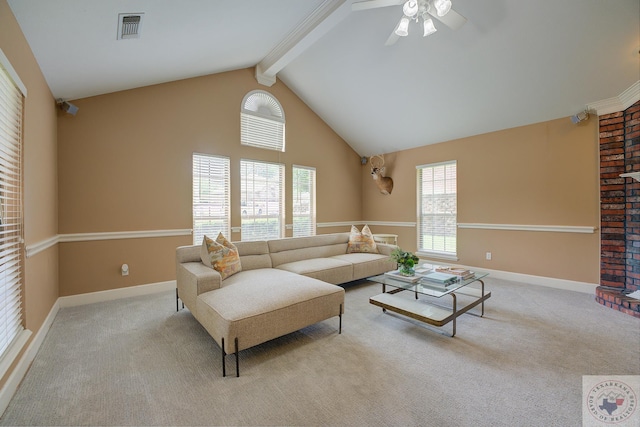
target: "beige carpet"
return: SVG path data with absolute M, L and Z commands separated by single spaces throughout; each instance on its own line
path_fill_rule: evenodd
M 343 334 L 337 335 L 338 319 L 331 319 L 241 353 L 241 377 L 221 378 L 220 349 L 186 309 L 176 314 L 173 292 L 84 306 L 61 309 L 35 361 L 0 422 L 4 425 L 309 425 L 356 426 L 581 426 L 582 375 L 640 375 L 640 320 L 597 304 L 591 295 L 489 279 L 486 286 L 492 292 L 483 318 L 465 313 L 459 320 L 456 338 L 449 337 L 452 327 L 432 328 L 382 311 L 368 302 L 369 296 L 379 293 L 381 286 L 363 281 L 346 286 L 346 312 L 343 318 Z M 233 373 L 233 357 L 228 357 L 228 366 Z

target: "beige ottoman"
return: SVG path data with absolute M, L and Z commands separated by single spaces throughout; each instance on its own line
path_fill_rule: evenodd
M 335 316 L 339 316 L 339 333 L 341 333 L 341 316 L 344 311 L 344 299 L 345 293 L 342 287 L 279 269 L 266 268 L 244 271 L 224 280 L 222 288 L 198 295 L 196 303 L 198 320 L 219 345 L 222 351 L 223 376 L 226 375 L 225 356 L 234 352 L 236 360 L 236 375 L 239 377 L 238 352 Z

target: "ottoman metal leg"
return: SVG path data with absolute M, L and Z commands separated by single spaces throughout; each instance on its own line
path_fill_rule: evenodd
M 235 350 L 236 372 L 236 376 L 239 377 L 239 353 L 238 338 L 236 337 L 234 341 L 235 341 Z M 221 339 L 222 342 L 221 346 L 222 350 L 221 353 L 222 359 L 222 363 L 223 377 L 227 376 L 226 375 L 226 366 L 225 359 L 226 354 L 224 348 L 224 338 Z
M 227 376 L 226 375 L 225 357 L 224 342 L 224 338 L 222 338 L 222 342 L 221 346 L 222 352 L 221 350 L 222 359 L 222 363 L 223 377 Z

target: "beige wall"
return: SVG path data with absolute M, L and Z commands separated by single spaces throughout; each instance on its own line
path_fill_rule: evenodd
M 458 223 L 514 224 L 522 225 L 599 226 L 598 148 L 596 119 L 575 125 L 567 118 L 500 131 L 389 154 L 385 156 L 388 173 L 394 180 L 394 192 L 388 196 L 379 194 L 369 174 L 370 166 L 362 167 L 364 220 L 371 221 L 416 222 L 416 166 L 451 160 L 457 160 L 458 180 Z M 586 234 L 458 229 L 458 263 L 463 265 L 592 283 L 599 282 L 599 233 Z M 416 250 L 416 229 L 412 227 L 376 227 L 373 232 L 398 234 L 400 246 L 408 250 Z M 485 252 L 492 252 L 492 261 L 485 261 Z
M 25 101 L 24 118 L 24 220 L 25 228 L 24 232 L 26 245 L 34 244 L 55 236 L 57 232 L 57 215 L 56 112 L 54 99 L 35 59 L 10 9 L 5 0 L 0 0 L 0 47 L 26 87 L 28 95 Z M 58 247 L 52 247 L 25 260 L 24 295 L 25 326 L 35 334 L 39 330 L 58 297 Z M 7 374 L 0 384 L 5 384 Z
M 60 234 L 96 232 L 191 229 L 191 161 L 193 152 L 228 156 L 231 160 L 231 183 L 232 227 L 240 226 L 240 211 L 232 208 L 240 205 L 239 182 L 239 163 L 242 157 L 286 164 L 286 181 L 290 184 L 292 164 L 316 167 L 317 174 L 318 222 L 357 221 L 361 214 L 361 184 L 358 155 L 292 92 L 280 82 L 269 88 L 257 84 L 252 69 L 234 71 L 72 101 L 80 108 L 76 116 L 60 116 L 58 121 L 59 213 L 59 230 Z M 60 244 L 60 295 L 71 295 L 175 279 L 175 246 L 191 243 L 191 236 L 177 237 L 66 243 Z M 280 101 L 286 116 L 286 153 L 240 146 L 240 105 L 246 93 L 255 89 L 267 90 Z M 287 183 L 287 224 L 291 223 L 291 191 Z M 119 270 L 122 263 L 130 264 L 130 276 L 122 277 Z M 240 240 L 240 233 L 232 233 L 232 240 Z

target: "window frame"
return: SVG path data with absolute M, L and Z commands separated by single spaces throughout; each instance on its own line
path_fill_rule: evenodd
M 418 254 L 430 258 L 438 258 L 450 261 L 458 261 L 457 250 L 457 160 L 436 163 L 416 166 L 417 233 L 416 231 Z M 432 206 L 438 205 L 451 207 L 452 199 L 454 210 L 449 212 L 423 211 L 424 204 L 423 177 L 425 171 L 429 170 L 433 174 L 439 168 L 443 168 L 444 179 L 432 180 L 441 182 L 443 186 L 443 193 L 432 192 L 431 197 L 433 201 Z M 432 224 L 438 223 L 445 228 L 441 232 L 428 234 L 423 232 L 428 222 Z M 425 247 L 424 236 L 432 236 L 430 247 Z M 453 179 L 447 176 L 447 168 L 453 167 Z M 444 240 L 441 244 L 436 244 L 433 239 L 436 235 Z M 425 221 L 426 216 L 431 217 L 432 221 Z
M 24 187 L 23 183 L 24 107 L 28 91 L 2 50 L 0 48 L 0 148 L 2 160 L 0 160 L 0 194 L 2 202 L 2 223 L 0 227 L 1 252 L 2 260 L 0 278 L 0 377 L 5 376 L 28 341 L 32 332 L 25 328 L 23 297 L 24 275 L 24 212 L 23 205 Z
M 192 157 L 192 212 L 193 240 L 194 244 L 201 244 L 204 234 L 215 239 L 220 231 L 227 237 L 230 237 L 231 223 L 230 190 L 230 157 L 206 154 L 193 152 Z M 210 188 L 222 184 L 222 192 L 218 191 L 214 194 L 203 195 L 202 187 L 207 184 Z M 207 209 L 211 212 L 217 210 L 221 210 L 221 215 L 199 215 L 196 211 Z M 213 222 L 222 221 L 221 227 L 201 225 L 206 221 Z M 217 171 L 216 175 L 202 173 L 203 169 L 208 165 L 209 169 Z M 218 206 L 222 201 L 222 207 Z M 200 173 L 196 173 L 198 169 Z
M 240 159 L 240 168 L 241 232 L 241 241 L 250 241 L 275 239 L 284 237 L 285 223 L 285 165 L 281 163 L 269 162 L 250 159 Z M 267 178 L 261 186 L 261 190 L 256 190 L 256 184 L 260 182 L 255 180 L 256 174 L 255 166 L 270 168 L 278 168 L 274 171 L 266 171 L 265 175 L 275 174 L 278 178 L 274 181 Z M 247 168 L 251 165 L 253 179 L 249 180 L 245 175 Z M 257 222 L 262 222 L 264 218 L 266 221 L 263 228 L 256 227 Z M 276 233 L 270 233 L 268 228 L 273 228 L 274 220 Z M 256 193 L 260 191 L 268 193 L 257 197 Z M 272 187 L 273 182 L 277 183 L 276 189 Z M 250 183 L 251 189 L 247 188 Z
M 242 101 L 241 108 L 241 127 L 240 132 L 241 136 L 240 140 L 242 145 L 285 152 L 285 123 L 286 123 L 284 111 L 279 101 L 271 94 L 263 90 L 252 90 L 245 95 Z
M 312 167 L 296 165 L 292 165 L 292 223 L 293 237 L 303 237 L 316 235 L 317 220 L 316 215 L 316 168 Z M 310 175 L 308 186 L 309 186 L 308 197 L 304 199 L 308 204 L 308 209 L 305 209 L 305 214 L 296 214 L 296 208 L 301 199 L 301 194 L 298 190 L 299 185 L 296 185 L 297 175 L 296 171 L 302 171 L 308 171 Z M 296 227 L 297 220 L 302 218 L 307 218 L 310 225 L 301 229 L 300 227 Z M 295 200 L 298 199 L 298 204 Z

